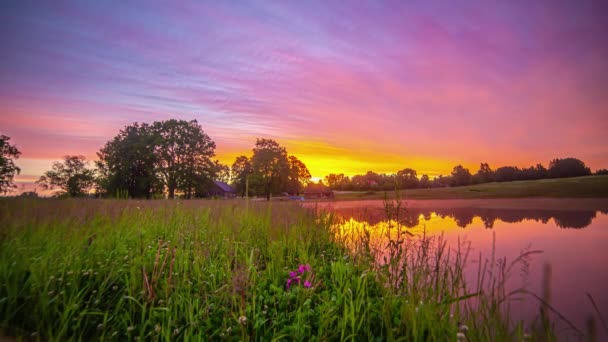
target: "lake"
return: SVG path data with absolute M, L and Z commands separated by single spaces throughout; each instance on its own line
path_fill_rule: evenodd
M 569 323 L 552 313 L 552 318 L 557 320 L 558 331 L 565 337 L 574 334 L 570 324 L 582 331 L 586 331 L 589 318 L 593 317 L 596 331 L 601 340 L 608 337 L 601 320 L 588 296 L 589 293 L 604 319 L 608 319 L 608 265 L 608 199 L 486 199 L 482 200 L 403 200 L 394 221 L 388 222 L 385 202 L 381 200 L 367 201 L 347 201 L 308 203 L 303 205 L 334 213 L 337 218 L 340 234 L 351 234 L 365 227 L 377 245 L 384 246 L 388 240 L 382 232 L 396 221 L 412 236 L 421 235 L 442 236 L 453 249 L 458 245 L 470 246 L 469 257 L 465 271 L 468 283 L 476 283 L 479 263 L 491 259 L 494 251 L 494 260 L 505 258 L 508 264 L 526 251 L 534 251 L 510 273 L 506 286 L 512 289 L 523 288 L 543 297 L 543 275 L 546 265 L 550 265 L 549 292 L 550 305 L 567 319 Z M 540 302 L 529 295 L 519 295 L 511 304 L 511 310 L 514 320 L 531 320 L 538 316 Z

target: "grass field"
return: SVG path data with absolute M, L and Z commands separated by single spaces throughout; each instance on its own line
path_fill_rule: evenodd
M 603 175 L 599 176 L 592 176 L 569 178 L 506 182 L 498 183 L 489 183 L 469 186 L 426 189 L 400 190 L 401 197 L 407 199 L 461 199 L 484 198 L 514 198 L 537 197 L 556 197 L 560 198 L 577 197 L 608 197 L 608 176 Z M 383 199 L 387 195 L 390 199 L 395 197 L 394 191 L 363 191 L 359 192 L 337 191 L 335 195 L 335 200 Z
M 381 251 L 371 249 L 366 231 L 334 233 L 331 216 L 319 216 L 292 203 L 245 203 L 241 201 L 163 201 L 19 199 L 0 199 L 0 337 L 37 340 L 224 340 L 392 340 L 427 341 L 463 340 L 478 341 L 523 340 L 529 333 L 532 339 L 553 339 L 550 325 L 545 321 L 512 323 L 509 318 L 508 295 L 504 293 L 505 266 L 493 260 L 480 263 L 480 278 L 475 284 L 466 285 L 462 271 L 468 257 L 464 250 L 449 250 L 440 238 L 406 238 L 397 225 L 391 233 L 390 244 Z M 379 252 L 390 258 L 378 264 Z

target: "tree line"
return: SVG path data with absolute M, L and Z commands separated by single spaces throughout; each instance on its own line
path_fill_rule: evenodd
M 84 156 L 71 155 L 65 156 L 62 162 L 57 162 L 36 181 L 43 189 L 56 190 L 55 195 L 69 197 L 89 196 L 129 198 L 194 198 L 207 197 L 214 181 L 221 181 L 232 184 L 244 196 L 246 182 L 250 184 L 250 194 L 270 198 L 271 195 L 285 192 L 298 194 L 309 183 L 311 176 L 305 164 L 296 157 L 288 155 L 287 150 L 272 139 L 257 139 L 252 156 L 239 156 L 231 167 L 214 160 L 216 144 L 203 130 L 196 120 L 189 121 L 172 119 L 151 123 L 136 123 L 127 126 L 97 152 L 98 160 L 91 166 Z M 0 146 L 2 150 L 0 191 L 4 192 L 15 187 L 13 177 L 21 171 L 13 162 L 21 155 L 16 147 L 8 143 L 9 137 L 1 136 Z
M 409 168 L 403 169 L 393 174 L 384 174 L 371 171 L 350 177 L 343 174 L 329 174 L 324 179 L 324 184 L 335 190 L 363 191 L 378 190 L 408 189 L 448 187 L 462 186 L 494 182 L 505 182 L 523 180 L 534 180 L 550 178 L 562 178 L 592 175 L 590 168 L 586 166 L 584 162 L 576 158 L 557 158 L 550 161 L 548 169 L 541 164 L 524 168 L 520 168 L 513 166 L 504 166 L 493 170 L 488 163 L 481 163 L 478 171 L 474 174 L 461 165 L 455 166 L 449 175 L 440 175 L 431 179 L 425 174 L 419 176 L 416 170 Z M 608 169 L 600 169 L 594 173 L 598 175 L 608 175 Z
M 189 121 L 172 119 L 151 123 L 135 123 L 127 126 L 97 152 L 98 160 L 91 166 L 84 156 L 65 156 L 63 161 L 55 164 L 36 181 L 43 189 L 56 190 L 55 195 L 70 197 L 89 196 L 129 198 L 192 198 L 207 197 L 214 181 L 222 181 L 231 184 L 240 195 L 244 197 L 247 186 L 250 195 L 266 197 L 282 193 L 300 194 L 310 182 L 311 175 L 305 164 L 272 139 L 257 139 L 251 156 L 239 155 L 230 167 L 214 160 L 216 144 L 203 130 L 196 120 Z M 380 174 L 372 171 L 350 177 L 343 174 L 329 174 L 324 179 L 325 184 L 335 190 L 386 190 L 442 187 L 521 180 L 583 176 L 591 174 L 591 170 L 580 160 L 573 157 L 551 160 L 547 169 L 541 163 L 525 169 L 507 165 L 494 170 L 486 163 L 481 163 L 478 171 L 474 174 L 461 165 L 455 166 L 449 176 L 440 175 L 431 180 L 428 175 L 419 175 L 415 169 L 405 168 L 393 174 Z M 16 187 L 12 178 L 21 171 L 13 162 L 22 154 L 10 141 L 10 137 L 0 134 L 0 193 L 5 193 Z M 595 174 L 608 174 L 608 170 L 600 169 Z

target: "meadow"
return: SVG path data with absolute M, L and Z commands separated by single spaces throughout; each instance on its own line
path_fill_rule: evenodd
M 512 322 L 507 306 L 513 293 L 505 293 L 504 281 L 518 260 L 508 264 L 492 257 L 472 256 L 479 259 L 479 278 L 474 284 L 467 284 L 462 271 L 469 258 L 466 248 L 449 248 L 440 237 L 412 236 L 396 223 L 387 233 L 391 240 L 381 251 L 371 245 L 368 231 L 336 231 L 333 215 L 303 208 L 294 203 L 197 200 L 181 201 L 15 199 L 0 199 L 0 337 L 30 340 L 194 340 L 380 340 L 443 341 L 448 340 L 491 341 L 534 339 L 551 340 L 555 338 L 549 317 L 550 306 L 545 305 L 538 320 L 531 322 Z M 395 204 L 387 202 L 387 218 L 393 217 Z
M 520 181 L 487 183 L 467 186 L 423 189 L 413 189 L 401 190 L 399 195 L 407 199 L 463 199 L 486 198 L 516 198 L 539 197 L 569 198 L 596 197 L 608 197 L 608 175 L 595 175 L 594 176 Z M 389 198 L 396 198 L 395 191 L 338 191 L 334 194 L 336 200 L 384 199 L 386 194 Z

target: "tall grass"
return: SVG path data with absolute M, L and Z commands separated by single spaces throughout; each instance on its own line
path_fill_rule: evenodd
M 0 335 L 46 340 L 89 339 L 120 340 L 439 340 L 522 340 L 529 337 L 554 338 L 549 324 L 536 329 L 534 325 L 513 324 L 505 314 L 505 296 L 501 282 L 506 273 L 481 271 L 491 275 L 471 289 L 466 283 L 462 272 L 469 256 L 465 250 L 448 248 L 441 237 L 412 237 L 397 223 L 387 228 L 388 246 L 374 245 L 371 231 L 339 231 L 332 216 L 305 210 L 291 203 L 243 203 L 239 201 L 146 201 L 2 199 L 0 205 Z M 303 264 L 311 266 L 312 286 L 285 286 L 290 273 Z

